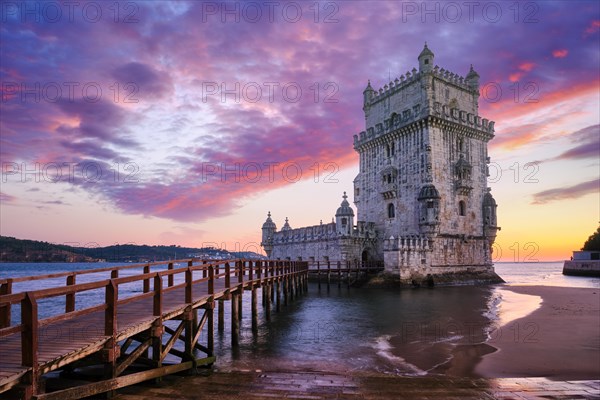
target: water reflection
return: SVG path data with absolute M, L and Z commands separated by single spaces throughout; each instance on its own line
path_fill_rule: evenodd
M 217 336 L 217 367 L 223 369 L 303 368 L 309 370 L 326 370 L 339 372 L 357 370 L 375 371 L 404 375 L 422 375 L 431 372 L 441 373 L 449 368 L 449 363 L 457 346 L 474 345 L 484 342 L 491 324 L 487 311 L 493 291 L 492 287 L 464 287 L 425 289 L 361 289 L 332 286 L 328 291 L 326 285 L 309 284 L 309 294 L 292 302 L 279 313 L 274 313 L 270 323 L 261 322 L 257 336 L 251 333 L 249 296 L 245 296 L 240 348 L 232 353 L 227 330 Z M 229 323 L 229 312 L 226 312 L 226 327 Z

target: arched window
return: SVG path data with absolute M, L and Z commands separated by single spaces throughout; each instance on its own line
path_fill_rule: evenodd
M 394 204 L 390 203 L 389 202 L 387 209 L 388 214 L 388 218 L 395 218 L 395 209 Z
M 341 223 L 343 226 L 347 225 L 347 218 L 342 218 Z
M 465 216 L 466 214 L 466 206 L 465 202 L 461 200 L 460 202 L 459 200 L 459 215 L 461 216 Z

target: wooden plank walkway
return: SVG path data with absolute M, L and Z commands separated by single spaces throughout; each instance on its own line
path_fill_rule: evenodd
M 111 272 L 111 279 L 75 285 L 75 276 L 91 271 L 66 272 L 67 286 L 19 293 L 11 293 L 12 284 L 17 280 L 1 280 L 0 315 L 0 392 L 19 392 L 21 398 L 52 399 L 73 399 L 97 393 L 108 392 L 124 386 L 213 362 L 214 307 L 219 304 L 218 325 L 223 330 L 223 309 L 225 300 L 231 300 L 232 322 L 232 345 L 237 346 L 239 338 L 239 308 L 244 290 L 252 291 L 252 314 L 253 330 L 257 328 L 256 288 L 262 287 L 263 303 L 266 308 L 266 319 L 270 318 L 271 302 L 276 302 L 277 310 L 283 294 L 284 302 L 307 288 L 308 267 L 307 262 L 280 261 L 234 260 L 212 262 L 186 259 L 187 267 L 174 269 L 175 262 L 170 262 L 166 270 L 151 273 L 151 267 L 168 263 L 143 264 L 144 273 L 118 279 L 119 271 L 136 266 L 113 267 L 105 270 Z M 104 376 L 100 381 L 44 394 L 43 375 L 59 369 L 72 373 L 75 368 L 93 364 L 103 366 Z M 65 314 L 38 320 L 38 299 L 65 296 Z M 104 288 L 106 303 L 75 311 L 75 297 L 78 292 Z M 120 284 L 143 281 L 143 292 L 123 299 L 118 298 Z M 10 325 L 11 304 L 21 304 L 21 325 Z M 126 373 L 135 362 L 147 365 L 146 371 Z M 181 361 L 177 364 L 163 363 L 167 355 L 178 357 Z M 61 277 L 61 273 L 31 278 L 30 280 Z M 178 350 L 175 346 L 177 339 L 184 342 L 185 351 Z M 165 325 L 165 321 L 179 321 L 176 329 Z M 181 274 L 185 277 L 184 282 L 176 285 L 174 278 Z M 205 353 L 204 358 L 196 358 L 197 350 Z M 134 343 L 139 343 L 136 349 L 126 352 Z M 206 343 L 200 344 L 200 337 L 206 338 Z

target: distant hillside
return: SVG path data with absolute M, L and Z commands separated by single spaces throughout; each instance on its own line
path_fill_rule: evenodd
M 226 250 L 211 248 L 192 248 L 176 246 L 155 246 L 126 244 L 92 248 L 86 247 L 75 247 L 44 242 L 18 239 L 12 237 L 0 236 L 0 262 L 94 262 L 98 261 L 117 262 L 137 262 L 160 261 L 174 259 L 194 258 L 215 259 L 244 258 L 264 258 L 264 256 L 253 252 L 230 252 Z
M 0 236 L 0 262 L 94 262 L 96 260 L 84 254 L 80 254 L 75 248 L 69 246 L 52 244 L 47 242 L 17 239 L 12 237 Z

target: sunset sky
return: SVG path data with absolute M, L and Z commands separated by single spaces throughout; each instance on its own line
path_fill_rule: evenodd
M 558 260 L 569 257 L 599 225 L 600 210 L 600 1 L 478 2 L 327 1 L 275 2 L 128 1 L 119 3 L 78 1 L 75 6 L 57 2 L 0 2 L 0 113 L 2 181 L 1 186 L 0 233 L 7 236 L 84 246 L 132 243 L 195 246 L 212 245 L 234 250 L 259 250 L 260 228 L 270 210 L 279 228 L 287 216 L 293 228 L 330 221 L 345 191 L 352 192 L 352 182 L 358 171 L 358 157 L 352 147 L 352 136 L 365 129 L 361 94 L 369 78 L 376 89 L 418 65 L 417 58 L 426 40 L 438 66 L 465 76 L 471 63 L 481 77 L 480 116 L 496 121 L 496 137 L 489 143 L 491 190 L 498 203 L 499 232 L 495 255 L 501 261 Z

